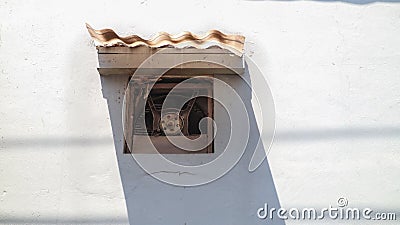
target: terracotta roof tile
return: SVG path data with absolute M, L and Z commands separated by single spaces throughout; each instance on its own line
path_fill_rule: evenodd
M 238 55 L 242 55 L 243 53 L 244 43 L 245 37 L 240 35 L 231 35 L 225 34 L 217 30 L 210 30 L 203 36 L 196 35 L 190 32 L 186 32 L 176 35 L 170 35 L 169 33 L 161 32 L 150 39 L 144 39 L 137 35 L 132 35 L 124 37 L 119 36 L 111 29 L 94 30 L 89 24 L 86 24 L 89 33 L 95 42 L 96 46 L 108 47 L 115 46 L 125 46 L 130 47 L 147 46 L 153 48 L 158 48 L 168 46 L 172 46 L 176 48 L 183 48 L 192 47 L 201 49 L 205 49 L 213 46 L 217 46 L 229 50 Z

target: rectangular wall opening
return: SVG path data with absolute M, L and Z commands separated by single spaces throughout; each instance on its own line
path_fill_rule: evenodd
M 151 90 L 144 90 L 146 83 L 139 79 L 129 81 L 131 86 L 130 94 L 126 101 L 126 108 L 133 108 L 130 111 L 132 120 L 124 121 L 132 124 L 124 124 L 125 129 L 131 129 L 131 132 L 126 132 L 132 135 L 132 138 L 125 138 L 130 141 L 125 141 L 124 153 L 153 153 L 145 143 L 144 138 L 149 138 L 159 154 L 187 154 L 214 153 L 213 135 L 214 133 L 212 119 L 214 119 L 213 84 L 211 76 L 203 76 L 198 79 L 189 79 L 191 76 L 177 76 L 165 75 L 158 79 Z M 194 151 L 189 151 L 180 148 L 174 145 L 168 140 L 167 136 L 174 136 L 175 139 L 183 138 L 196 139 L 206 148 Z M 163 105 L 168 95 L 172 103 L 162 112 Z M 148 96 L 145 105 L 145 111 L 139 109 L 138 105 L 143 105 L 145 97 Z M 212 120 L 202 120 L 208 117 Z

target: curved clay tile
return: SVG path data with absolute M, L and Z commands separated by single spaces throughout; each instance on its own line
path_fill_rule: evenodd
M 243 51 L 245 37 L 240 35 L 231 35 L 225 34 L 217 30 L 209 30 L 204 36 L 200 36 L 193 34 L 190 32 L 183 32 L 177 35 L 171 35 L 165 32 L 161 32 L 150 39 L 144 39 L 137 35 L 132 35 L 124 37 L 119 36 L 111 29 L 94 30 L 89 24 L 86 24 L 89 33 L 95 42 L 96 46 L 110 47 L 111 46 L 125 46 L 129 47 L 146 46 L 153 48 L 157 48 L 167 46 L 172 46 L 178 48 L 192 47 L 202 49 L 208 48 L 212 46 L 217 46 L 229 50 L 238 55 L 242 55 Z

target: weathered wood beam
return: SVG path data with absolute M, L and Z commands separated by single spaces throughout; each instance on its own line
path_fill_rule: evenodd
M 162 48 L 154 49 L 146 47 L 128 48 L 130 47 L 98 47 L 99 73 L 102 75 L 132 75 L 140 66 L 140 70 L 141 75 L 152 74 L 159 74 L 168 71 L 164 74 L 193 75 L 240 74 L 244 74 L 244 63 L 243 58 L 232 53 L 227 50 L 218 48 L 204 49 L 194 49 L 190 48 L 186 49 L 166 48 Z M 152 55 L 151 64 L 141 64 Z M 187 63 L 179 65 L 182 61 L 191 61 Z M 171 69 L 171 65 L 178 65 Z M 157 56 L 153 56 L 156 52 Z

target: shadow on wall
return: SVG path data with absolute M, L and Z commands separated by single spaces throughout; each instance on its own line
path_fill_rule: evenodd
M 400 3 L 400 0 L 244 0 L 247 1 L 256 1 L 254 2 L 261 1 L 269 1 L 290 2 L 307 1 L 326 2 L 343 2 L 351 4 L 360 4 L 360 5 L 364 4 L 368 4 L 377 2 L 396 3 Z
M 400 128 L 395 126 L 381 126 L 379 127 L 359 127 L 337 128 L 328 128 L 296 130 L 277 130 L 274 137 L 275 142 L 285 143 L 296 142 L 310 142 L 336 140 L 357 139 L 364 140 L 369 139 L 396 138 L 400 137 Z M 89 147 L 94 146 L 102 146 L 108 144 L 110 140 L 110 136 L 94 137 L 85 138 L 76 136 L 78 137 L 62 137 L 58 138 L 54 137 L 34 138 L 24 138 L 8 137 L 0 142 L 0 148 L 24 149 L 27 147 L 40 147 L 40 151 L 47 148 L 62 147 L 68 148 L 72 147 L 81 146 Z
M 107 100 L 113 133 L 115 147 L 128 214 L 130 224 L 177 224 L 181 225 L 210 224 L 262 224 L 266 223 L 284 225 L 285 221 L 276 219 L 269 221 L 262 220 L 257 217 L 257 209 L 268 203 L 269 207 L 279 208 L 280 204 L 267 160 L 253 173 L 248 173 L 248 167 L 253 151 L 247 149 L 254 149 L 258 139 L 259 133 L 251 103 L 251 90 L 245 84 L 234 87 L 243 100 L 249 113 L 251 137 L 249 141 L 249 145 L 240 161 L 232 170 L 218 180 L 205 185 L 194 187 L 181 187 L 169 185 L 161 182 L 148 175 L 135 161 L 130 154 L 123 154 L 122 101 L 127 80 L 127 76 L 102 76 L 101 80 L 103 96 Z M 237 75 L 235 79 L 242 80 Z M 248 71 L 245 76 L 249 77 Z

